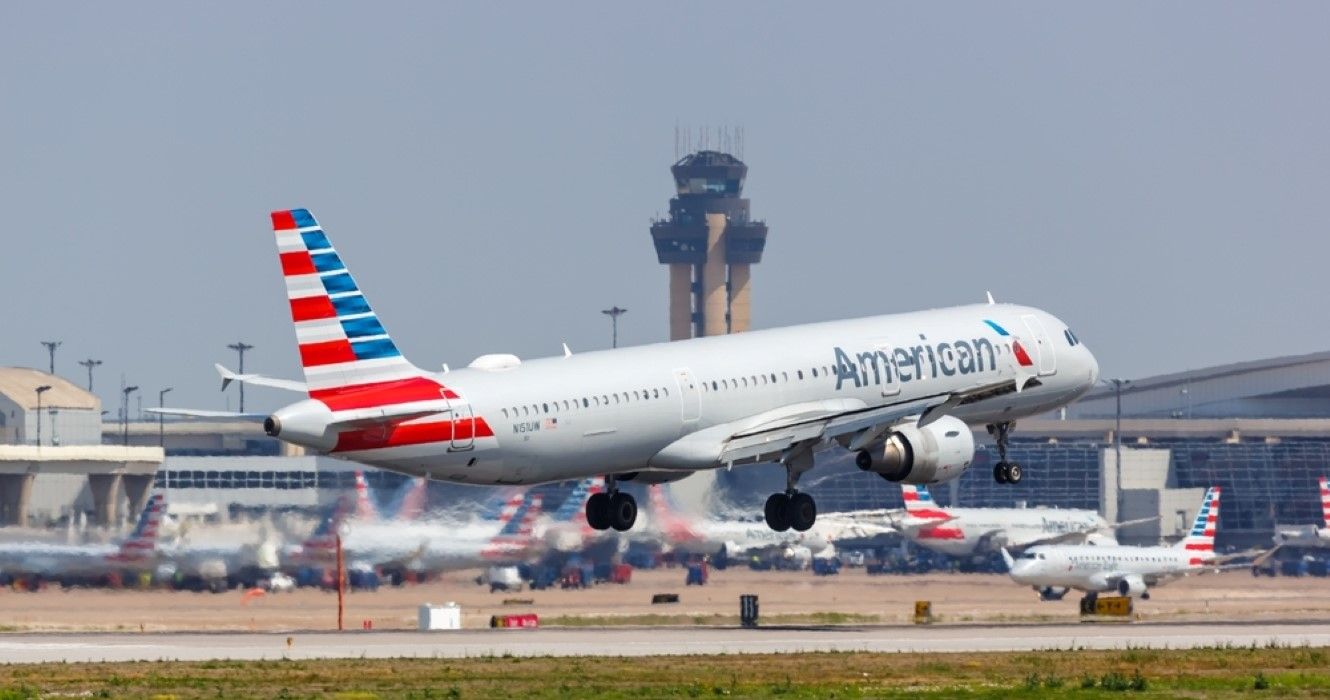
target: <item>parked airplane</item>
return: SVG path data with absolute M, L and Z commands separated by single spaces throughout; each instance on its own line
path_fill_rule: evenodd
M 867 522 L 851 513 L 833 513 L 821 518 L 807 531 L 773 531 L 760 522 L 731 518 L 717 518 L 682 512 L 673 502 L 663 485 L 651 485 L 649 492 L 651 512 L 650 529 L 656 531 L 662 543 L 679 552 L 694 554 L 705 554 L 723 561 L 745 557 L 779 555 L 788 558 L 795 552 L 805 560 L 828 550 L 838 541 L 845 539 L 864 539 L 891 532 L 891 527 Z
M 908 483 L 937 483 L 959 477 L 973 461 L 974 439 L 969 425 L 987 425 L 1002 457 L 993 470 L 998 482 L 1019 482 L 1022 468 L 1006 458 L 1009 431 L 1018 419 L 1054 410 L 1075 400 L 1095 384 L 1098 370 L 1094 357 L 1062 321 L 1037 308 L 993 303 L 847 320 L 579 354 L 524 362 L 510 354 L 483 355 L 464 369 L 439 373 L 421 370 L 403 357 L 316 220 L 306 209 L 273 212 L 271 216 L 306 382 L 221 372 L 224 380 L 307 392 L 308 397 L 265 417 L 268 435 L 323 453 L 414 475 L 472 484 L 532 484 L 603 475 L 607 490 L 587 498 L 587 519 L 594 529 L 630 530 L 638 513 L 634 497 L 618 489 L 618 481 L 669 482 L 699 470 L 776 460 L 787 469 L 786 489 L 767 498 L 764 519 L 773 530 L 808 530 L 818 514 L 813 497 L 796 489 L 800 476 L 814 466 L 814 452 L 835 445 L 856 452 L 856 464 L 889 480 Z M 171 410 L 162 412 L 209 417 L 218 412 Z
M 1315 547 L 1319 548 L 1330 547 L 1330 480 L 1323 476 L 1319 480 L 1319 493 L 1322 512 L 1322 522 L 1320 526 L 1310 524 L 1300 527 L 1280 528 L 1275 534 L 1275 545 L 1286 546 Z
M 888 520 L 914 544 L 956 557 L 971 557 L 997 553 L 1000 549 L 1019 550 L 1036 545 L 1080 542 L 1098 545 L 1117 545 L 1113 526 L 1106 522 L 1096 511 L 1039 507 L 1033 508 L 943 508 L 937 505 L 926 486 L 902 484 L 905 516 L 900 516 L 899 511 Z M 1141 521 L 1132 521 L 1117 526 L 1132 524 Z
M 1215 531 L 1218 520 L 1220 487 L 1211 487 L 1206 493 L 1191 530 L 1185 538 L 1173 546 L 1042 545 L 1029 548 L 1015 558 L 1004 548 L 1002 552 L 1014 581 L 1030 585 L 1045 599 L 1060 599 L 1067 589 L 1085 590 L 1087 600 L 1092 601 L 1100 592 L 1114 592 L 1120 595 L 1149 599 L 1149 587 L 1161 585 L 1170 580 L 1217 567 L 1230 557 L 1216 557 L 1214 551 Z
M 0 572 L 11 578 L 25 578 L 38 580 L 83 581 L 122 571 L 151 571 L 157 563 L 156 543 L 162 518 L 165 511 L 164 496 L 159 493 L 150 497 L 132 532 L 118 544 L 88 544 L 84 545 L 20 543 L 0 545 Z

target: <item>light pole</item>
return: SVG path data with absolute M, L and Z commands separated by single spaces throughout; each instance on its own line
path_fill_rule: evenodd
M 49 385 L 42 385 L 35 388 L 37 399 L 37 410 L 36 443 L 40 448 L 41 444 L 42 410 L 42 398 L 43 394 L 53 388 Z
M 1115 521 L 1121 522 L 1122 487 L 1121 441 L 1122 393 L 1123 387 L 1131 384 L 1131 380 L 1113 378 L 1103 380 L 1108 384 L 1114 387 L 1116 404 L 1115 417 L 1114 443 L 1115 455 Z
M 129 395 L 138 390 L 138 386 L 127 386 L 122 389 L 123 397 L 122 403 L 123 407 L 122 416 L 122 437 L 123 445 L 128 446 L 128 417 Z
M 244 360 L 245 352 L 255 347 L 240 341 L 227 346 L 228 348 L 237 352 L 239 356 L 238 373 L 244 375 Z M 239 381 L 239 412 L 244 414 L 244 381 Z
M 164 414 L 159 412 L 159 444 L 164 450 Z M 168 387 L 159 391 L 159 409 L 164 407 L 164 398 L 166 394 L 172 391 L 173 387 Z
M 103 362 L 92 358 L 77 362 L 87 369 L 88 377 L 88 390 L 91 394 L 93 390 L 93 372 L 94 368 L 104 363 Z
M 62 344 L 62 341 L 40 341 L 42 345 L 46 347 L 49 353 L 50 360 L 49 369 L 49 373 L 53 375 L 55 374 L 54 367 L 54 361 L 56 349 Z
M 609 309 L 602 310 L 602 313 L 610 317 L 612 324 L 612 348 L 617 348 L 617 326 L 618 318 L 627 312 L 627 310 L 616 305 Z

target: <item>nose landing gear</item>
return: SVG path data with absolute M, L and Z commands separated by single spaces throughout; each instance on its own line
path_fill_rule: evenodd
M 592 529 L 600 531 L 612 528 L 618 531 L 626 531 L 632 528 L 636 520 L 638 508 L 635 498 L 630 494 L 618 491 L 616 479 L 612 476 L 606 476 L 606 491 L 590 495 L 586 503 L 586 516 L 588 524 Z
M 995 481 L 1000 484 L 1017 484 L 1023 479 L 1023 472 L 1020 464 L 1006 460 L 1010 430 L 1014 427 L 1014 422 L 1008 421 L 989 425 L 988 430 L 995 440 L 999 455 L 999 461 L 995 464 L 993 473 Z

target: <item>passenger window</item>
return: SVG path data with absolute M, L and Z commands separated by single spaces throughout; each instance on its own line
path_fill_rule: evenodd
M 653 392 L 653 398 L 657 398 L 656 399 L 660 398 L 660 390 L 658 389 L 654 389 Z
M 669 388 L 663 388 L 662 391 L 664 396 L 667 397 L 669 396 L 668 389 Z
M 818 371 L 815 367 L 811 369 L 811 373 L 813 378 L 817 378 L 818 376 Z
M 713 380 L 711 383 L 712 390 L 714 391 L 718 391 L 718 387 L 717 382 Z
M 542 404 L 544 414 L 545 413 L 549 413 L 549 406 L 546 402 Z
M 612 395 L 614 396 L 614 402 L 616 405 L 620 403 L 620 395 L 616 393 L 616 394 Z
M 770 380 L 772 384 L 775 384 L 777 380 L 776 376 L 773 372 L 770 376 Z
M 783 372 L 781 373 L 782 377 L 782 381 L 787 384 L 789 380 L 789 377 L 788 372 Z
M 585 396 L 581 399 L 583 408 L 589 408 L 590 405 L 588 400 Z
M 802 370 L 797 370 L 796 375 L 797 375 L 797 379 L 800 381 L 804 380 L 804 374 Z
M 509 416 L 508 409 L 503 407 L 502 412 L 504 417 L 506 418 Z

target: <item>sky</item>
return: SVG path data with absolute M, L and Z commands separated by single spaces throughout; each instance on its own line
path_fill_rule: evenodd
M 245 369 L 293 379 L 301 376 L 267 212 L 302 206 L 314 211 L 405 356 L 430 370 L 494 351 L 536 357 L 609 346 L 607 307 L 621 305 L 620 344 L 658 343 L 667 337 L 667 270 L 656 262 L 648 223 L 668 210 L 676 128 L 743 126 L 752 212 L 771 228 L 764 259 L 753 271 L 754 328 L 979 302 L 990 289 L 999 300 L 1037 305 L 1066 320 L 1096 354 L 1104 376 L 1138 377 L 1229 362 L 1328 349 L 1324 315 L 1330 175 L 1329 3 L 805 3 L 664 3 L 348 3 L 4 3 L 0 15 L 0 365 L 47 366 L 42 340 L 61 340 L 56 372 L 83 384 L 82 358 L 100 358 L 95 387 L 113 411 L 122 377 L 156 403 L 159 388 L 175 387 L 167 405 L 235 409 L 234 389 L 222 394 L 212 363 L 236 364 L 228 343 L 251 343 Z M 274 409 L 292 395 L 250 387 L 247 410 Z

